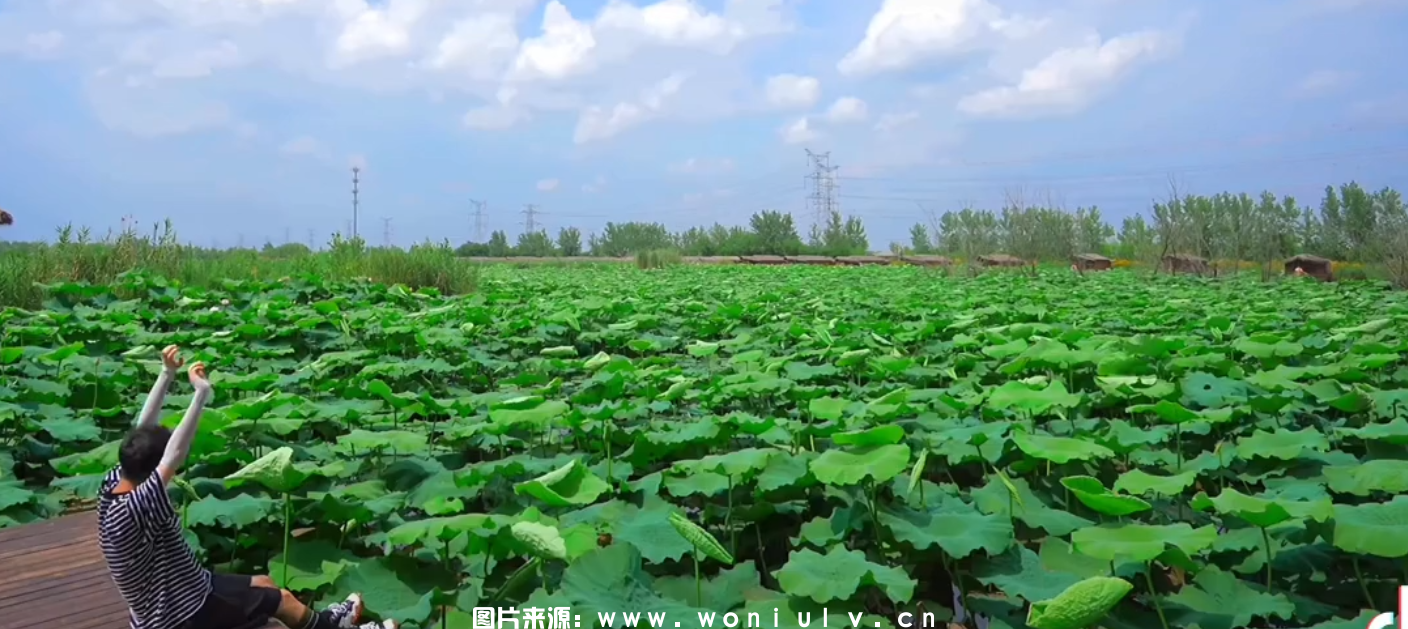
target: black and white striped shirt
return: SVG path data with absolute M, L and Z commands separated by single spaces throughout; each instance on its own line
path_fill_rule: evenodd
M 126 494 L 116 495 L 111 493 L 120 481 L 120 467 L 109 472 L 100 489 L 98 510 L 99 522 L 99 541 L 113 580 L 130 608 L 130 629 L 172 629 L 188 619 L 203 605 L 212 588 L 210 572 L 199 564 L 183 537 L 179 519 L 172 506 L 160 474 L 155 472 L 144 482 Z

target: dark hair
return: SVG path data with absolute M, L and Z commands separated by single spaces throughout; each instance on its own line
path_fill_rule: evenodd
M 159 425 L 134 428 L 124 439 L 119 449 L 119 460 L 122 476 L 134 484 L 141 484 L 155 471 L 162 458 L 171 434 L 171 430 Z

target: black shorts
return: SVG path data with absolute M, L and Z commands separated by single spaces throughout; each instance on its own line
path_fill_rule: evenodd
M 180 625 L 178 629 L 262 629 L 276 613 L 282 601 L 282 595 L 280 589 L 254 586 L 250 576 L 223 574 L 212 572 L 211 577 L 212 589 L 205 603 L 190 619 Z

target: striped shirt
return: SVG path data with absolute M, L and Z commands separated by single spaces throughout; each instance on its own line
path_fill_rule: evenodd
M 99 542 L 114 582 L 129 607 L 130 629 L 173 629 L 187 620 L 201 608 L 212 589 L 210 572 L 201 566 L 183 537 L 180 522 L 167 494 L 165 485 L 159 473 L 154 471 L 147 480 L 126 494 L 115 495 L 111 493 L 120 481 L 120 466 L 107 473 L 99 493 Z

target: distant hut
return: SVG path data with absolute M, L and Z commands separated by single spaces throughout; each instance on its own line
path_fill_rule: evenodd
M 835 258 L 827 256 L 803 255 L 785 256 L 786 261 L 791 264 L 810 265 L 834 265 L 837 263 Z
M 835 259 L 838 264 L 855 266 L 860 265 L 885 265 L 890 263 L 891 258 L 880 256 L 866 255 L 864 256 L 839 256 Z
M 1300 254 L 1286 260 L 1284 264 L 1285 275 L 1297 275 L 1298 268 L 1304 275 L 1312 277 L 1324 282 L 1333 281 L 1332 262 L 1325 258 L 1307 254 Z
M 740 256 L 739 261 L 745 264 L 762 265 L 780 265 L 787 264 L 787 259 L 781 256 L 769 255 L 756 255 L 752 256 Z
M 1163 256 L 1161 265 L 1165 271 L 1174 274 L 1182 273 L 1203 275 L 1209 273 L 1210 267 L 1206 259 L 1190 254 L 1171 254 Z
M 1020 267 L 1026 265 L 1022 259 L 1006 254 L 992 254 L 977 257 L 978 262 L 984 266 L 995 267 Z
M 912 256 L 903 256 L 901 259 L 903 262 L 919 266 L 932 267 L 946 267 L 952 265 L 952 260 L 944 256 L 932 255 L 914 255 Z
M 1075 267 L 1078 271 L 1103 271 L 1113 269 L 1113 262 L 1111 259 L 1101 255 L 1092 253 L 1083 253 L 1073 256 L 1073 260 Z

